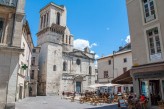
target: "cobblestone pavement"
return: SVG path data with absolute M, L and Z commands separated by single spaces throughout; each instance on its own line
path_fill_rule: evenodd
M 94 106 L 88 103 L 80 104 L 78 101 L 72 102 L 70 100 L 62 99 L 58 96 L 40 96 L 36 97 L 32 97 L 26 98 L 18 102 L 16 102 L 16 109 L 118 109 L 117 104 L 100 104 L 96 106 Z

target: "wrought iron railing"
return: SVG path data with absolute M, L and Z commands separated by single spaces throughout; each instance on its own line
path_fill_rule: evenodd
M 10 6 L 15 7 L 16 7 L 17 1 L 18 0 L 0 0 L 0 5 Z

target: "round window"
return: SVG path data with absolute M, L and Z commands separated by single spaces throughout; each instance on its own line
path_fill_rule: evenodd
M 81 60 L 79 59 L 77 59 L 76 62 L 77 65 L 80 65 L 81 64 Z

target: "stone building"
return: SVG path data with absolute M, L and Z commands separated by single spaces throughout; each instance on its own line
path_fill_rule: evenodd
M 37 96 L 37 90 L 38 84 L 38 80 L 39 76 L 38 78 L 39 64 L 39 59 L 40 47 L 36 47 L 32 49 L 32 52 L 31 65 L 30 80 L 29 92 L 29 96 Z
M 131 69 L 132 65 L 132 56 L 131 45 L 130 43 L 128 44 L 124 47 L 120 47 L 119 49 L 120 50 L 116 52 L 116 51 L 112 54 L 108 56 L 102 57 L 98 59 L 98 82 L 101 83 L 111 83 L 113 79 L 114 79 L 123 74 Z M 129 92 L 133 90 L 132 85 L 127 84 L 123 84 L 125 85 L 121 87 L 116 87 L 115 89 L 115 93 L 122 92 Z
M 133 81 L 134 89 L 138 96 L 141 94 L 143 94 L 149 98 L 149 106 L 152 106 L 157 105 L 157 101 L 161 100 L 155 96 L 160 96 L 160 98 L 164 99 L 164 11 L 163 13 L 164 7 L 164 1 L 162 0 L 126 0 L 129 20 L 130 32 L 132 47 L 133 66 L 132 69 L 131 74 L 133 78 Z
M 94 84 L 95 82 L 95 67 L 94 63 L 95 59 L 95 54 L 91 53 L 90 52 L 89 48 L 85 48 L 85 50 L 83 51 L 73 49 L 73 42 L 74 38 L 71 34 L 66 24 L 66 8 L 62 5 L 57 5 L 53 3 L 51 3 L 46 6 L 40 10 L 40 21 L 39 32 L 37 33 L 38 39 L 38 46 L 41 47 L 40 53 L 39 56 L 39 73 L 38 94 L 41 95 L 50 95 L 61 94 L 63 90 L 64 91 L 71 92 L 75 91 L 78 92 L 82 92 L 86 90 L 88 85 Z
M 15 103 L 16 100 L 21 99 L 28 95 L 28 80 L 30 68 L 30 62 L 31 50 L 33 47 L 33 45 L 28 24 L 28 23 L 24 18 L 24 4 L 25 0 L 0 0 L 0 96 L 1 94 L 0 101 L 0 109 L 4 109 L 6 104 L 7 107 L 14 107 Z

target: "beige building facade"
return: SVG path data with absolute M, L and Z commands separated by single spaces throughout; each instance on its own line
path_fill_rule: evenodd
M 76 92 L 78 93 L 86 91 L 88 86 L 95 83 L 95 67 L 94 63 L 95 59 L 95 54 L 90 52 L 89 48 L 85 48 L 85 50 L 83 51 L 73 49 L 73 41 L 74 37 L 71 34 L 66 24 L 66 8 L 62 5 L 57 5 L 53 3 L 51 3 L 46 6 L 40 10 L 40 21 L 39 32 L 37 33 L 38 39 L 38 47 L 41 47 L 39 57 L 39 73 L 38 94 L 41 95 L 54 95 L 61 94 L 63 91 L 68 92 Z
M 101 83 L 111 83 L 111 81 L 115 78 L 116 78 L 126 72 L 131 69 L 132 65 L 132 57 L 131 46 L 132 45 L 128 44 L 123 48 L 122 48 L 118 51 L 117 52 L 113 52 L 113 54 L 98 59 L 98 82 Z M 133 90 L 131 87 L 133 86 L 131 85 L 126 84 L 122 87 L 115 88 L 115 93 L 122 92 L 129 92 Z
M 39 59 L 40 47 L 34 47 L 32 50 L 31 64 L 30 79 L 29 92 L 29 96 L 37 96 L 37 91 L 38 93 L 37 87 L 38 89 L 38 82 L 39 84 L 38 80 L 39 76 L 38 77 L 39 65 Z
M 24 6 L 25 0 L 19 0 L 15 1 L 11 0 L 1 0 L 0 3 L 0 96 L 1 94 L 0 101 L 0 109 L 9 108 L 14 108 L 16 100 L 21 99 L 27 96 L 28 96 L 28 80 L 30 68 L 30 61 L 29 61 L 31 54 L 31 48 L 33 48 L 33 45 L 29 29 L 28 23 L 24 18 Z M 22 66 L 28 66 L 28 69 L 27 67 L 23 70 L 22 71 Z
M 164 6 L 164 1 L 162 0 L 126 0 L 129 20 L 130 31 L 132 47 L 133 67 L 131 73 L 133 80 L 134 89 L 136 92 L 138 96 L 142 94 L 143 94 L 149 98 L 149 106 L 157 105 L 157 101 L 164 99 L 164 69 L 164 16 L 163 11 L 164 9 L 163 4 Z M 160 96 L 160 99 L 156 98 L 156 96 Z

